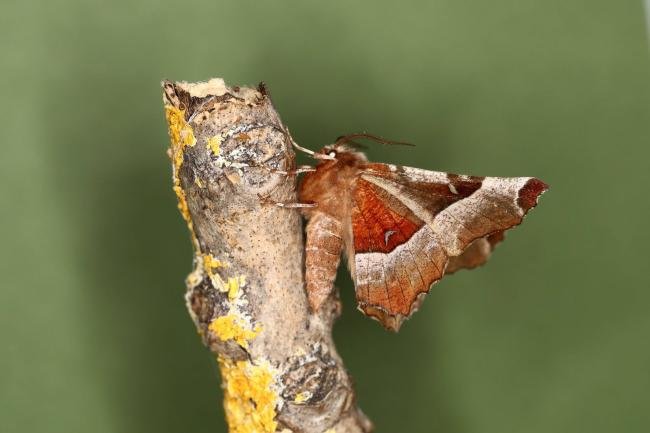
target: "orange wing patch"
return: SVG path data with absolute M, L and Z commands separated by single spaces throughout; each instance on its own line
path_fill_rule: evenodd
M 442 277 L 446 263 L 447 257 L 437 243 L 431 229 L 406 206 L 386 191 L 363 179 L 358 179 L 353 196 L 352 223 L 354 254 L 349 260 L 355 271 L 356 293 L 360 308 L 368 315 L 378 320 L 389 329 L 397 330 L 405 318 L 414 312 L 419 305 L 418 297 L 429 290 L 430 285 Z
M 354 248 L 356 253 L 371 252 L 378 252 L 387 253 L 408 241 L 411 237 L 424 223 L 399 202 L 384 191 L 367 181 L 359 178 L 354 194 L 356 205 L 352 213 L 352 220 L 354 240 Z

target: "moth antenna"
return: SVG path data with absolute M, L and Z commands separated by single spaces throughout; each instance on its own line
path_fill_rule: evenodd
M 344 143 L 356 149 L 360 149 L 364 150 L 368 149 L 368 146 L 356 141 L 349 140 Z
M 335 144 L 349 144 L 356 145 L 353 140 L 359 138 L 371 140 L 381 144 L 391 145 L 395 145 L 416 146 L 411 143 L 393 140 L 389 140 L 376 135 L 371 134 L 367 133 L 352 133 L 350 134 L 344 135 L 337 138 Z

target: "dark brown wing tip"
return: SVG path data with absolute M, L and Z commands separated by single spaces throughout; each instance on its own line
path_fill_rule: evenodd
M 395 314 L 390 313 L 380 306 L 367 304 L 363 302 L 359 302 L 357 308 L 365 315 L 381 323 L 384 328 L 390 331 L 397 333 L 400 329 L 403 323 L 413 315 L 418 310 L 425 298 L 433 284 L 439 280 L 437 280 L 429 286 L 429 290 L 419 293 L 411 305 L 410 310 L 408 315 L 404 315 L 399 313 Z
M 549 187 L 547 184 L 540 180 L 535 178 L 531 178 L 526 183 L 519 191 L 518 194 L 517 204 L 526 212 L 537 205 L 539 196 L 546 191 Z
M 407 318 L 400 314 L 393 315 L 384 310 L 383 308 L 363 303 L 359 303 L 358 308 L 363 314 L 381 323 L 384 328 L 393 332 L 398 332 L 402 324 Z

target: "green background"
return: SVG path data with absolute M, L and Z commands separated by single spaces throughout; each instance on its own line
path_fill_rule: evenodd
M 498 433 L 509 432 L 647 432 L 650 428 L 650 315 L 648 170 L 650 153 L 650 65 L 643 2 L 602 0 L 384 1 L 51 1 L 3 2 L 0 24 L 2 67 L 0 214 L 0 432 L 224 432 L 217 367 L 197 337 L 182 300 L 184 277 L 191 267 L 191 246 L 172 191 L 159 80 L 163 78 L 194 81 L 220 75 L 233 85 L 267 81 L 277 108 L 300 144 L 316 149 L 346 132 L 365 131 L 418 144 L 416 148 L 373 146 L 367 151 L 371 159 L 475 175 L 538 176 L 552 186 L 522 227 L 512 231 L 486 267 L 449 277 L 434 287 L 423 307 L 396 336 L 355 312 L 349 276 L 340 274 L 346 310 L 335 330 L 338 345 L 356 381 L 360 404 L 382 432 Z

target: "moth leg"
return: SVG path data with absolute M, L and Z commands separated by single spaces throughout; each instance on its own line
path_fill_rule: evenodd
M 297 144 L 293 139 L 294 138 L 290 138 L 292 144 L 295 149 L 304 153 L 310 156 L 315 159 L 328 160 L 335 160 L 336 158 L 327 154 L 318 153 L 311 150 L 303 147 Z
M 342 225 L 340 221 L 322 212 L 314 212 L 306 227 L 306 254 L 305 258 L 306 272 L 306 287 L 309 303 L 312 310 L 316 312 L 333 291 L 336 272 L 340 262 L 340 258 L 343 247 L 342 230 Z
M 287 171 L 279 170 L 271 170 L 271 172 L 275 174 L 288 175 L 295 175 L 308 172 L 312 172 L 316 171 L 316 168 L 311 166 L 303 165 L 304 166 L 300 166 L 295 169 Z
M 291 203 L 286 203 L 276 202 L 272 204 L 274 204 L 279 207 L 284 208 L 313 208 L 317 207 L 317 203 L 301 203 L 297 202 Z
M 241 166 L 241 168 L 258 168 L 266 170 L 272 174 L 276 174 L 286 176 L 294 176 L 303 173 L 312 172 L 317 171 L 315 167 L 307 165 L 301 165 L 294 169 L 290 170 L 282 170 L 269 168 L 263 165 L 250 165 L 246 164 Z
M 317 207 L 317 203 L 307 203 L 293 202 L 289 203 L 277 202 L 271 199 L 269 195 L 257 195 L 262 204 L 268 204 L 277 206 L 283 208 L 291 209 L 292 208 L 313 208 Z
M 316 159 L 334 160 L 335 158 L 332 156 L 325 154 L 318 153 L 311 150 L 303 147 L 297 144 L 293 139 L 287 127 L 283 126 L 284 127 L 275 127 L 284 134 L 286 139 L 290 141 L 292 146 L 297 150 L 306 154 Z

